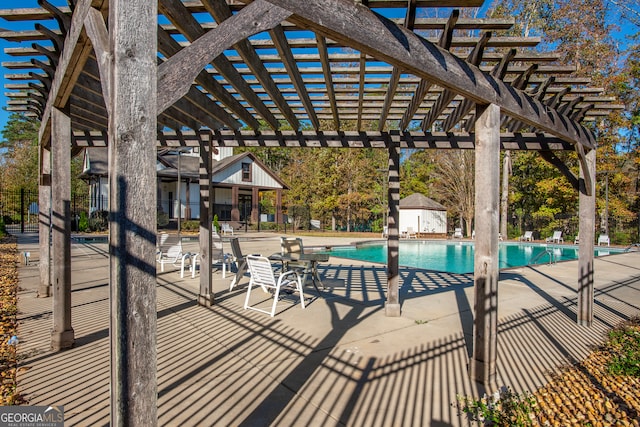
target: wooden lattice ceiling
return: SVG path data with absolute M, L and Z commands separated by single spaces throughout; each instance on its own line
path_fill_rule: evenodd
M 358 40 L 347 31 L 334 37 L 335 29 L 309 20 L 294 11 L 294 15 L 274 28 L 239 42 L 214 59 L 196 78 L 187 94 L 161 112 L 158 117 L 160 140 L 172 140 L 171 135 L 183 135 L 206 129 L 223 131 L 249 129 L 244 135 L 249 137 L 261 128 L 263 133 L 279 135 L 281 129 L 313 130 L 307 141 L 333 140 L 338 145 L 355 145 L 345 141 L 361 138 L 360 145 L 367 146 L 377 132 L 398 129 L 403 145 L 411 146 L 411 141 L 442 140 L 453 146 L 450 131 L 463 136 L 473 129 L 475 105 L 462 85 L 446 88 L 434 80 L 408 72 L 396 55 L 376 54 L 375 39 L 368 40 L 365 32 Z M 592 121 L 620 107 L 599 88 L 590 87 L 589 79 L 572 76 L 573 68 L 556 64 L 557 57 L 552 53 L 539 53 L 535 48 L 541 41 L 536 37 L 510 37 L 503 34 L 514 25 L 513 19 L 475 19 L 462 17 L 461 9 L 482 6 L 482 0 L 416 1 L 369 0 L 352 6 L 356 8 L 366 7 L 390 20 L 379 20 L 395 35 L 408 31 L 428 41 L 423 44 L 437 55 L 436 45 L 463 60 L 462 66 L 476 66 L 494 81 L 503 81 L 508 89 L 521 90 L 565 121 L 579 123 Z M 9 111 L 20 112 L 46 120 L 47 102 L 71 22 L 71 9 L 39 1 L 40 9 L 0 9 L 0 16 L 8 21 L 29 21 L 34 25 L 32 30 L 0 31 L 0 37 L 16 43 L 5 51 L 16 59 L 5 63 Z M 201 0 L 189 1 L 159 0 L 158 63 L 164 62 L 245 7 L 242 1 Z M 76 62 L 82 65 L 68 96 L 73 128 L 79 145 L 91 144 L 107 132 L 108 120 L 98 62 L 94 49 L 85 49 Z M 504 115 L 502 122 L 503 130 L 513 141 L 519 138 L 512 133 L 529 132 L 516 148 L 528 148 L 521 143 L 526 138 L 540 141 L 542 132 L 549 132 L 549 126 L 536 127 L 537 116 L 526 122 Z M 289 137 L 273 139 L 282 145 L 296 145 L 305 140 L 299 132 L 283 132 Z M 564 149 L 577 141 L 551 131 Z M 94 0 L 93 6 L 106 12 L 108 2 Z M 350 10 L 335 10 L 336 22 Z M 90 47 L 91 43 L 83 32 L 79 43 Z M 469 74 L 469 90 L 473 90 L 475 74 Z M 346 139 L 343 130 L 360 132 Z M 583 143 L 590 147 L 588 137 Z

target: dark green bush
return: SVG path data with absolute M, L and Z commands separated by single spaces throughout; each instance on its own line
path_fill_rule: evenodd
M 89 218 L 88 222 L 88 226 L 87 230 L 93 232 L 98 232 L 107 230 L 108 226 L 108 211 L 104 210 L 99 210 L 101 211 L 96 211 L 92 212 Z
M 160 227 L 166 227 L 169 223 L 169 217 L 168 213 L 165 213 L 162 209 L 158 209 L 157 212 L 157 226 Z
M 81 211 L 79 215 L 78 230 L 80 232 L 84 232 L 88 230 L 89 226 L 89 219 L 87 214 L 85 211 Z
M 184 231 L 198 231 L 199 229 L 199 220 L 187 220 L 181 222 L 181 229 Z

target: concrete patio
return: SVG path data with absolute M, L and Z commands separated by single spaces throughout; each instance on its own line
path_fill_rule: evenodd
M 199 277 L 181 279 L 177 268 L 157 275 L 159 425 L 298 426 L 448 426 L 467 425 L 452 406 L 457 394 L 480 395 L 483 391 L 467 378 L 467 363 L 472 339 L 473 277 L 401 268 L 402 318 L 384 316 L 386 277 L 385 266 L 333 258 L 319 269 L 327 289 L 318 294 L 311 285 L 305 289 L 308 305 L 303 311 L 296 295 L 281 300 L 275 317 L 243 309 L 248 276 L 231 293 L 228 289 L 232 274 L 223 279 L 219 271 L 214 274 L 216 305 L 210 309 L 196 305 Z M 549 369 L 584 358 L 608 328 L 640 312 L 640 252 L 633 252 L 595 259 L 595 320 L 591 329 L 576 325 L 577 261 L 505 271 L 500 275 L 498 357 L 498 384 L 512 387 L 516 391 L 533 390 L 547 381 Z M 76 342 L 71 350 L 55 353 L 49 351 L 52 298 L 36 298 L 39 276 L 37 264 L 37 236 L 19 236 L 19 251 L 31 251 L 31 265 L 20 267 L 19 318 L 19 351 L 24 369 L 19 378 L 19 390 L 32 405 L 64 405 L 66 425 L 109 425 L 109 318 L 108 245 L 104 243 L 73 243 L 72 248 L 72 316 Z M 240 236 L 242 252 L 269 255 L 279 250 L 279 234 L 251 233 Z M 354 239 L 304 237 L 305 246 L 344 244 Z

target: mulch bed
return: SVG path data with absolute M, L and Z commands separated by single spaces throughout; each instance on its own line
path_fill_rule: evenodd
M 553 375 L 551 381 L 533 394 L 536 399 L 538 407 L 537 420 L 533 420 L 533 425 L 554 426 L 570 426 L 575 425 L 599 427 L 612 426 L 633 426 L 640 427 L 640 377 L 611 375 L 607 368 L 607 362 L 613 356 L 612 349 L 603 347 L 595 350 L 581 363 L 563 368 Z M 17 391 L 16 375 L 18 370 L 17 361 L 16 346 L 10 343 L 11 337 L 17 336 L 17 327 L 18 255 L 16 239 L 11 236 L 0 238 L 0 330 L 3 339 L 0 345 L 0 378 L 1 398 L 0 405 L 14 405 L 27 403 Z M 636 318 L 627 323 L 640 333 L 640 319 Z
M 600 427 L 609 426 L 640 426 L 640 378 L 628 375 L 615 375 L 609 372 L 608 364 L 613 356 L 626 356 L 624 352 L 610 346 L 603 346 L 594 351 L 583 361 L 575 365 L 559 370 L 549 383 L 534 393 L 539 406 L 538 417 L 539 425 L 560 426 L 575 426 L 573 425 Z M 640 344 L 640 318 L 636 318 L 622 324 L 636 333 L 636 342 Z
M 17 336 L 17 306 L 18 272 L 17 266 L 19 261 L 16 238 L 12 236 L 0 237 L 0 333 L 2 337 L 0 344 L 0 405 L 15 405 L 26 403 L 16 389 L 17 385 L 16 376 L 18 368 L 17 361 L 16 344 L 13 337 Z

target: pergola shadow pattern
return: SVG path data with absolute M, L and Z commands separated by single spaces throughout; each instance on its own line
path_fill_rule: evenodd
M 466 297 L 454 294 L 471 290 L 471 277 L 418 270 L 401 270 L 406 315 L 376 329 L 380 300 L 384 298 L 385 273 L 381 267 L 334 264 L 323 266 L 321 273 L 326 283 L 343 283 L 314 296 L 306 310 L 300 310 L 296 301 L 283 300 L 276 318 L 242 310 L 244 286 L 233 292 L 221 291 L 218 305 L 208 308 L 196 305 L 194 280 L 177 281 L 169 276 L 158 278 L 158 421 L 160 425 L 351 425 L 466 425 L 451 405 L 457 394 L 478 394 L 484 391 L 467 376 L 468 354 L 463 320 L 456 318 L 470 311 L 468 302 L 453 306 L 447 316 L 434 312 L 440 298 L 452 297 L 459 302 Z M 63 352 L 49 353 L 50 301 L 34 298 L 28 279 L 20 296 L 20 352 L 28 356 L 21 362 L 20 389 L 31 405 L 46 404 L 65 405 L 65 425 L 109 425 L 109 386 L 108 289 L 96 275 L 94 284 L 74 283 L 72 316 L 76 319 L 76 347 Z M 594 327 L 585 328 L 575 324 L 576 291 L 564 282 L 543 291 L 527 274 L 512 273 L 501 285 L 508 301 L 510 288 L 527 288 L 533 302 L 539 293 L 542 301 L 499 318 L 498 382 L 517 391 L 532 390 L 546 382 L 549 369 L 583 359 L 593 344 L 599 342 L 606 329 L 638 313 L 639 305 L 616 294 L 623 288 L 632 288 L 640 294 L 640 275 L 597 287 Z M 107 267 L 103 253 L 85 250 L 86 261 Z M 424 323 L 406 319 L 419 308 Z M 554 267 L 542 267 L 532 273 L 548 276 Z M 27 279 L 33 268 L 24 267 L 21 276 Z

